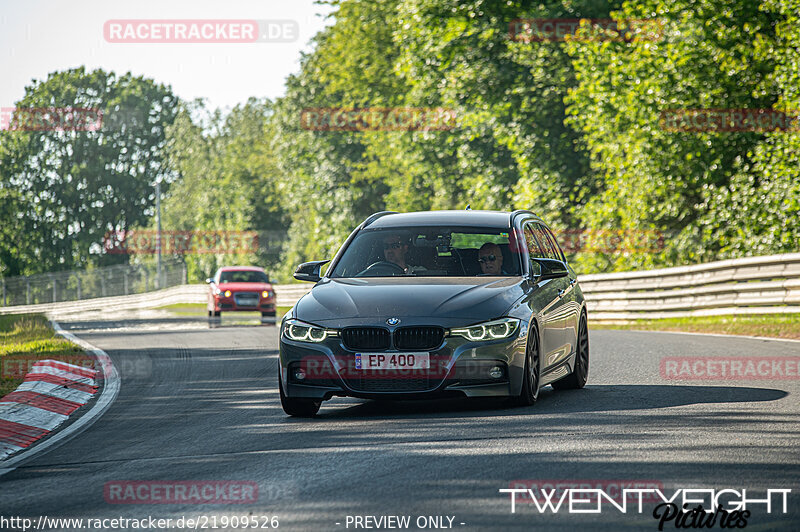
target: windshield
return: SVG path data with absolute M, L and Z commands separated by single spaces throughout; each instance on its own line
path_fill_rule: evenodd
M 257 271 L 225 271 L 220 272 L 219 283 L 241 282 L 248 283 L 268 283 L 269 281 L 267 276 L 265 273 Z
M 358 277 L 423 276 L 446 277 L 481 276 L 519 276 L 521 271 L 521 256 L 517 250 L 518 246 L 510 245 L 509 230 L 480 227 L 414 227 L 408 228 L 367 229 L 359 233 L 346 249 L 329 276 L 333 278 Z

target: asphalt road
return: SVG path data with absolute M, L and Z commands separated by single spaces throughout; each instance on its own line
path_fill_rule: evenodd
M 233 324 L 225 318 L 219 328 L 192 321 L 62 322 L 63 327 L 107 352 L 121 372 L 121 392 L 111 408 L 90 429 L 0 478 L 0 516 L 93 518 L 216 517 L 221 531 L 221 516 L 250 515 L 259 518 L 276 516 L 282 530 L 357 530 L 347 516 L 410 516 L 413 526 L 419 516 L 450 516 L 455 530 L 659 529 L 650 505 L 641 514 L 629 507 L 626 514 L 606 505 L 601 514 L 539 513 L 532 503 L 518 503 L 512 515 L 510 497 L 497 492 L 515 481 L 584 480 L 593 484 L 641 481 L 660 484 L 667 495 L 680 488 L 746 489 L 762 499 L 766 489 L 790 488 L 789 514 L 754 507 L 747 530 L 800 530 L 800 380 L 764 380 L 675 381 L 662 378 L 659 369 L 663 356 L 799 356 L 800 343 L 678 334 L 599 330 L 590 332 L 591 360 L 589 383 L 584 390 L 565 392 L 544 388 L 535 407 L 509 408 L 494 401 L 381 402 L 341 399 L 326 402 L 315 420 L 288 419 L 281 411 L 276 383 L 277 333 L 275 326 Z M 184 481 L 247 481 L 258 486 L 257 502 L 249 504 L 110 504 L 103 495 L 106 484 L 135 480 Z

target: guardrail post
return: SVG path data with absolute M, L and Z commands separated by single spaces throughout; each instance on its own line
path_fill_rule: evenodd
M 124 280 L 124 294 L 127 295 L 128 295 L 128 273 L 127 271 L 123 274 Z
M 3 302 L 2 306 L 6 306 L 6 286 L 5 279 L 2 279 L 2 296 Z
M 77 277 L 77 298 L 78 300 L 82 299 L 81 295 L 81 278 L 79 274 Z
M 188 284 L 188 274 L 187 267 L 185 263 L 182 263 L 182 284 Z
M 101 296 L 104 297 L 106 296 L 106 286 L 105 277 L 101 271 L 100 275 L 101 287 Z
M 149 291 L 149 278 L 150 280 L 149 272 L 146 268 L 145 271 L 145 292 Z
M 56 276 L 51 276 L 52 286 L 52 301 L 53 303 L 57 302 L 57 281 L 55 277 Z
M 29 278 L 26 277 L 25 281 L 26 283 L 26 305 L 30 305 L 30 282 Z

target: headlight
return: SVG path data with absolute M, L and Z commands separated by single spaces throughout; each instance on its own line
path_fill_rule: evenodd
M 321 342 L 330 336 L 338 336 L 338 331 L 331 329 L 325 329 L 294 319 L 285 320 L 284 327 L 284 333 L 290 340 L 305 342 L 312 342 L 316 343 Z
M 262 291 L 262 297 L 264 298 L 268 298 L 272 296 L 274 292 L 266 290 L 264 291 Z
M 230 297 L 231 296 L 231 292 L 230 290 L 226 290 L 224 293 L 225 298 L 226 297 Z
M 455 336 L 461 336 L 472 341 L 485 341 L 506 338 L 512 336 L 519 326 L 520 320 L 516 318 L 503 318 L 463 328 L 455 328 L 450 330 L 450 335 Z

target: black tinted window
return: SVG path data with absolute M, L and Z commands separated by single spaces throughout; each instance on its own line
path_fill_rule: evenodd
M 468 276 L 489 275 L 506 276 L 521 275 L 521 258 L 517 249 L 510 246 L 509 229 L 497 229 L 482 227 L 437 227 L 382 228 L 362 230 L 348 246 L 330 274 L 333 278 L 350 277 L 381 277 L 405 275 L 422 276 Z
M 549 243 L 549 245 L 555 254 L 555 257 L 559 260 L 564 261 L 563 253 L 562 252 L 553 233 L 545 226 L 541 224 L 537 224 L 545 235 Z
M 269 281 L 267 276 L 265 273 L 256 271 L 225 271 L 220 272 L 219 283 L 236 282 L 263 283 L 268 283 Z

